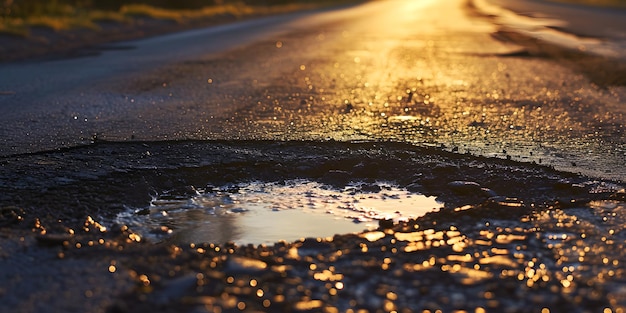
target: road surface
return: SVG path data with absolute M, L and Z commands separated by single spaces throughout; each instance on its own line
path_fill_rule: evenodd
M 561 29 L 570 33 L 587 37 L 604 38 L 622 40 L 626 38 L 624 31 L 626 28 L 626 10 L 622 8 L 615 8 L 597 7 L 563 3 L 555 1 L 531 0 L 516 0 L 510 1 L 492 0 L 487 1 L 501 7 L 511 10 L 521 15 L 539 18 L 556 19 L 563 22 Z
M 621 63 L 617 66 L 622 77 L 624 72 L 623 63 L 626 58 L 626 36 L 624 30 L 626 26 L 626 10 L 615 8 L 606 8 L 538 0 L 517 0 L 511 1 L 489 0 L 473 0 L 471 4 L 483 13 L 493 17 L 494 23 L 501 25 L 501 30 L 511 30 L 518 34 L 522 34 L 540 40 L 545 44 L 550 44 L 591 55 L 614 59 L 613 69 L 615 70 L 615 62 Z M 619 84 L 624 84 L 622 79 Z
M 626 196 L 622 182 L 626 176 L 624 85 L 618 61 L 570 51 L 516 32 L 496 18 L 469 8 L 464 0 L 399 0 L 370 2 L 337 10 L 284 15 L 109 46 L 95 57 L 0 64 L 0 312 L 135 312 L 344 311 L 351 310 L 380 311 L 555 312 L 621 312 L 626 308 L 624 281 Z M 442 208 L 406 222 L 369 218 L 381 229 L 355 234 L 353 221 L 334 218 L 333 210 L 368 218 L 374 211 L 355 207 L 368 201 L 383 202 L 395 214 L 404 214 L 423 196 L 436 199 Z M 288 242 L 256 246 L 245 244 L 264 242 L 287 237 Z M 298 223 L 331 234 L 307 233 Z
M 624 114 L 624 88 L 617 86 L 597 86 L 578 70 L 556 60 L 515 56 L 520 46 L 497 41 L 490 35 L 499 29 L 487 19 L 468 15 L 464 0 L 425 1 L 377 1 L 336 11 L 305 13 L 268 18 L 119 44 L 99 55 L 75 59 L 7 64 L 0 66 L 1 155 L 41 151 L 90 142 L 93 138 L 109 140 L 248 139 L 292 139 L 391 140 L 446 147 L 457 151 L 548 164 L 563 169 L 602 177 L 623 178 L 626 155 L 623 136 Z

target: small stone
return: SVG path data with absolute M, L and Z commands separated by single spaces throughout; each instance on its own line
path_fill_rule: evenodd
M 407 184 L 406 188 L 408 191 L 413 192 L 419 192 L 423 190 L 423 186 L 420 184 L 416 183 L 412 183 L 408 185 Z
M 485 196 L 489 198 L 496 197 L 499 195 L 494 191 L 488 188 L 481 188 L 481 190 Z
M 299 244 L 298 249 L 300 255 L 316 255 L 322 252 L 332 249 L 332 244 L 328 242 L 314 238 L 308 237 L 310 238 L 306 238 Z
M 384 220 L 379 220 L 379 229 L 389 229 L 393 228 L 394 224 L 394 221 L 391 219 L 382 219 Z
M 480 193 L 481 191 L 481 187 L 478 183 L 470 181 L 453 181 L 447 184 L 450 189 L 454 192 L 458 194 L 465 194 Z
M 141 209 L 140 209 L 136 211 L 135 212 L 136 215 L 149 215 L 150 213 L 150 209 L 148 208 L 143 208 Z
M 0 208 L 0 225 L 8 225 L 17 223 L 22 221 L 23 219 L 23 215 L 25 214 L 24 210 L 20 209 L 21 208 L 14 207 L 10 206 L 12 207 L 6 207 Z
M 228 273 L 233 274 L 241 273 L 248 274 L 257 273 L 263 271 L 267 269 L 267 263 L 263 262 L 263 261 L 247 257 L 231 256 L 226 263 L 226 268 Z

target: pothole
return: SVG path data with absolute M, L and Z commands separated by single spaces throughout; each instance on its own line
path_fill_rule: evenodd
M 354 183 L 340 189 L 327 186 L 317 182 L 306 180 L 292 180 L 279 183 L 273 182 L 255 182 L 230 186 L 214 187 L 196 190 L 192 196 L 166 193 L 154 197 L 149 206 L 141 208 L 133 208 L 119 214 L 114 222 L 127 225 L 150 241 L 183 244 L 205 242 L 219 243 L 234 242 L 240 245 L 251 244 L 271 244 L 281 240 L 291 241 L 306 237 L 330 237 L 334 235 L 358 232 L 378 227 L 378 220 L 392 219 L 396 221 L 419 217 L 444 206 L 435 197 L 414 193 L 389 183 L 362 184 Z

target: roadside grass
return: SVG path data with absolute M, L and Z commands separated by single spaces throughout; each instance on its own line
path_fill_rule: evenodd
M 98 29 L 98 26 L 94 22 L 94 21 L 87 16 L 62 16 L 58 17 L 44 16 L 34 16 L 26 19 L 25 24 L 31 27 L 46 27 L 58 31 L 81 28 L 92 29 Z
M 27 37 L 29 34 L 29 29 L 23 25 L 26 23 L 21 19 L 7 19 L 0 22 L 0 34 L 4 34 L 14 36 L 23 37 Z
M 626 8 L 626 0 L 551 0 L 549 1 L 563 3 L 579 4 L 583 5 L 592 6 L 612 8 Z
M 62 31 L 76 29 L 87 29 L 96 30 L 100 29 L 97 23 L 107 21 L 121 23 L 130 23 L 134 19 L 143 17 L 174 21 L 180 23 L 191 20 L 209 19 L 213 17 L 228 15 L 240 18 L 248 16 L 285 13 L 300 10 L 311 9 L 334 3 L 326 1 L 263 6 L 250 6 L 242 3 L 215 5 L 193 10 L 179 10 L 165 9 L 143 4 L 136 4 L 124 5 L 117 11 L 112 11 L 81 9 L 64 6 L 62 10 L 46 11 L 25 17 L 0 16 L 0 34 L 4 34 L 23 37 L 28 37 L 33 27 L 44 27 L 56 31 Z M 334 4 L 350 1 L 338 1 Z
M 222 5 L 205 7 L 201 9 L 191 10 L 173 10 L 163 9 L 143 4 L 135 4 L 131 5 L 125 5 L 120 9 L 120 13 L 127 16 L 141 16 L 159 19 L 166 19 L 180 22 L 184 20 L 191 19 L 207 18 L 215 16 L 229 14 L 237 17 L 255 14 L 265 13 L 264 11 L 271 8 L 259 7 L 255 7 L 243 4 L 226 4 Z M 273 8 L 273 9 L 277 11 L 276 13 L 289 11 L 289 9 L 286 5 Z M 304 5 L 299 5 L 292 8 L 293 9 L 303 9 L 307 7 Z

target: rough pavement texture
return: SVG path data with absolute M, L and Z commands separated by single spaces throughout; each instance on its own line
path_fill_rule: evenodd
M 2 257 L 2 306 L 17 312 L 48 311 L 168 312 L 239 311 L 344 311 L 349 308 L 373 311 L 468 310 L 532 312 L 539 307 L 551 308 L 552 312 L 584 312 L 612 308 L 617 312 L 625 306 L 623 257 L 624 186 L 556 171 L 551 168 L 499 159 L 456 154 L 402 144 L 315 142 L 190 142 L 102 143 L 68 150 L 2 159 L 16 171 L 3 169 L 2 176 Z M 396 224 L 381 221 L 380 230 L 356 234 L 344 234 L 329 238 L 313 238 L 270 246 L 238 246 L 231 244 L 156 245 L 143 242 L 142 236 L 126 226 L 111 224 L 111 216 L 131 205 L 148 205 L 150 190 L 185 196 L 192 187 L 213 186 L 236 187 L 237 183 L 260 180 L 273 181 L 302 178 L 323 182 L 331 188 L 342 188 L 346 182 L 337 172 L 347 173 L 350 179 L 374 187 L 379 180 L 387 180 L 414 191 L 437 196 L 447 207 L 417 220 Z

